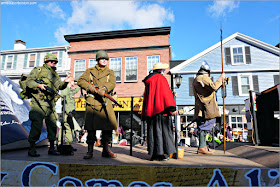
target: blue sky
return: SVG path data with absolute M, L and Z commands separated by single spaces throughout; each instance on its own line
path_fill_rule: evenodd
M 170 43 L 172 50 L 172 56 L 173 60 L 186 60 L 220 41 L 220 30 L 221 24 L 223 31 L 223 39 L 237 32 L 247 35 L 274 46 L 279 43 L 279 1 L 129 1 L 125 0 L 113 1 L 92 1 L 1 1 L 1 50 L 13 50 L 14 40 L 24 40 L 29 48 L 69 45 L 64 39 L 63 35 L 70 34 L 132 29 L 156 27 L 171 26 Z

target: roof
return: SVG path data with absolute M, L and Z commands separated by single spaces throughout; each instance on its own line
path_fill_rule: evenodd
M 224 39 L 222 42 L 223 45 L 231 40 L 236 39 L 240 40 L 253 45 L 260 48 L 275 54 L 280 55 L 280 50 L 279 48 L 266 43 L 256 39 L 240 33 L 237 32 Z M 204 56 L 210 52 L 216 49 L 216 48 L 220 48 L 221 44 L 220 40 L 219 42 L 205 50 L 201 52 L 187 60 L 178 65 L 171 69 L 170 70 L 170 71 L 172 74 L 177 73 L 182 69 L 196 61 L 198 59 Z
M 170 69 L 180 64 L 186 60 L 173 60 L 171 61 L 170 62 Z
M 1 56 L 2 55 L 7 54 L 17 54 L 22 53 L 37 52 L 53 51 L 58 50 L 65 50 L 69 48 L 69 45 L 65 46 L 59 46 L 47 47 L 31 48 L 26 49 L 10 50 L 0 51 Z
M 126 30 L 108 31 L 104 32 L 84 33 L 80 34 L 66 35 L 64 36 L 65 40 L 69 42 L 82 41 L 99 40 L 103 39 L 118 38 L 137 37 L 142 36 L 148 36 L 161 35 L 165 35 L 170 34 L 171 27 L 158 27 L 156 28 L 150 28 L 140 29 Z

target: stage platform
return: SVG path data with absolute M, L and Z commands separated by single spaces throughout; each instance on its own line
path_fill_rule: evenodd
M 144 184 L 144 186 L 156 186 L 162 184 L 169 186 L 206 186 L 210 184 L 225 184 L 229 186 L 249 186 L 258 183 L 269 185 L 274 185 L 279 184 L 279 147 L 256 146 L 246 143 L 237 143 L 235 142 L 226 144 L 226 151 L 224 152 L 223 145 L 217 146 L 214 155 L 196 155 L 197 148 L 193 147 L 180 147 L 184 152 L 184 159 L 171 159 L 167 161 L 149 161 L 150 157 L 147 153 L 147 147 L 139 145 L 133 146 L 132 156 L 130 156 L 130 146 L 124 146 L 113 144 L 111 150 L 119 155 L 114 159 L 101 157 L 102 147 L 94 147 L 94 155 L 92 159 L 84 161 L 83 157 L 87 151 L 87 145 L 83 143 L 79 143 L 72 145 L 78 150 L 71 156 L 64 156 L 66 155 L 55 156 L 47 154 L 48 148 L 47 146 L 37 148 L 37 152 L 42 156 L 35 158 L 27 156 L 27 149 L 12 151 L 6 151 L 1 153 L 1 171 L 2 185 L 13 185 L 17 186 L 17 184 L 28 186 L 28 184 L 34 186 L 40 185 L 47 186 L 54 184 L 58 186 L 68 183 L 84 185 L 95 184 L 99 183 L 106 184 L 113 183 L 117 186 L 135 186 Z M 12 178 L 20 173 L 22 173 L 17 181 Z M 49 181 L 41 180 L 48 175 Z M 56 168 L 52 172 L 48 171 L 50 167 Z M 28 175 L 27 168 L 33 168 Z M 25 178 L 27 175 L 29 179 Z

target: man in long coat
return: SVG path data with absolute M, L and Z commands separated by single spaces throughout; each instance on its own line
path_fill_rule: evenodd
M 88 159 L 92 158 L 93 154 L 93 147 L 96 140 L 96 130 L 102 130 L 102 137 L 101 141 L 103 145 L 102 157 L 116 158 L 114 157 L 118 156 L 109 149 L 109 144 L 112 138 L 112 130 L 117 130 L 117 123 L 115 115 L 113 108 L 112 103 L 109 99 L 104 97 L 104 92 L 111 93 L 116 85 L 116 78 L 114 74 L 114 71 L 109 69 L 107 65 L 109 59 L 108 54 L 104 51 L 98 51 L 96 55 L 96 59 L 98 63 L 95 67 L 89 68 L 81 75 L 78 81 L 78 85 L 82 88 L 87 91 L 86 100 L 85 129 L 88 133 L 87 137 L 88 151 L 84 158 L 84 159 Z
M 206 61 L 204 61 L 197 74 L 194 80 L 192 85 L 195 98 L 195 111 L 194 118 L 197 119 L 199 134 L 199 146 L 197 154 L 202 154 L 211 155 L 214 153 L 206 146 L 206 135 L 213 127 L 216 121 L 216 117 L 220 117 L 221 116 L 216 100 L 216 91 L 222 84 L 223 79 L 225 78 L 225 74 L 223 74 L 219 77 L 217 81 L 213 83 L 210 77 L 210 67 Z
M 148 154 L 152 155 L 151 160 L 165 161 L 169 159 L 168 155 L 175 153 L 176 151 L 174 140 L 172 118 L 170 117 L 178 115 L 175 102 L 173 95 L 166 78 L 162 75 L 166 68 L 168 68 L 168 64 L 156 63 L 150 73 L 143 81 L 145 85 L 144 99 L 143 102 L 142 117 L 141 115 L 142 120 L 146 120 L 148 129 L 147 131 L 148 147 Z

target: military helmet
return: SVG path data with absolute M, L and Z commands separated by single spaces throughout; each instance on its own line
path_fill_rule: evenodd
M 201 66 L 199 70 L 200 71 L 205 71 L 209 73 L 210 73 L 210 67 L 206 61 L 203 61 Z
M 109 59 L 108 55 L 106 51 L 101 50 L 97 52 L 96 55 L 96 60 L 98 61 L 100 59 L 107 59 L 108 60 Z
M 46 56 L 45 54 L 44 61 L 44 62 L 53 61 L 59 62 L 58 61 L 57 57 L 53 54 L 47 54 Z

